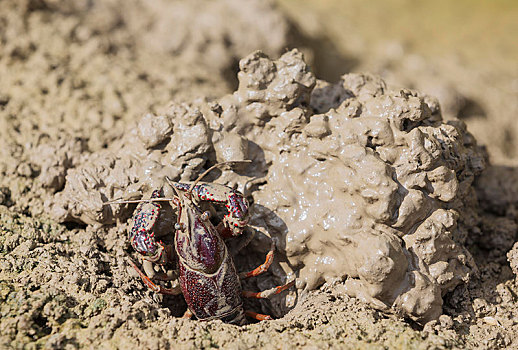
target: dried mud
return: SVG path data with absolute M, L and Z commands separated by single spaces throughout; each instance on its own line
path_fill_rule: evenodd
M 480 100 L 467 100 L 454 83 L 437 77 L 416 81 L 396 64 L 406 58 L 383 57 L 372 63 L 366 55 L 362 64 L 374 70 L 381 66 L 391 86 L 373 74 L 346 74 L 335 84 L 316 79 L 299 51 L 283 53 L 283 49 L 303 41 L 311 61 L 319 63 L 315 38 L 304 38 L 273 5 L 255 0 L 242 7 L 239 1 L 156 2 L 152 5 L 134 0 L 119 12 L 120 2 L 59 2 L 49 1 L 0 2 L 0 328 L 0 347 L 11 348 L 151 348 L 292 348 L 511 348 L 517 346 L 518 261 L 517 234 L 518 173 L 507 151 L 486 135 L 478 144 L 468 130 L 481 131 L 475 103 L 493 107 L 484 109 L 490 124 L 498 113 L 495 100 L 514 108 L 510 93 L 491 93 Z M 147 197 L 154 188 L 165 188 L 164 177 L 187 181 L 215 162 L 251 158 L 253 163 L 212 173 L 207 180 L 237 186 L 251 200 L 252 223 L 265 227 L 277 243 L 276 262 L 269 273 L 245 283 L 247 289 L 262 290 L 296 277 L 296 288 L 267 302 L 244 302 L 248 308 L 275 315 L 280 319 L 237 327 L 217 321 L 202 322 L 180 318 L 186 307 L 182 297 L 155 296 L 129 269 L 128 258 L 138 259 L 126 239 L 134 205 L 102 205 L 110 199 Z M 260 235 L 234 258 L 239 271 L 259 264 L 269 246 L 267 237 Z M 162 216 L 157 234 L 166 240 L 174 213 L 168 209 Z M 456 65 L 447 69 L 464 72 L 464 83 L 480 87 L 480 80 Z M 508 165 L 491 165 L 481 144 L 488 143 L 491 156 Z M 440 104 L 434 97 L 395 86 L 409 86 L 438 94 Z M 415 69 L 425 71 L 431 66 L 426 62 Z M 238 68 L 238 88 L 232 93 Z

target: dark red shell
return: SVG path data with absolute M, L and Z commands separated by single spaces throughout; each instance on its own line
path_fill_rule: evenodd
M 178 218 L 182 228 L 176 231 L 175 246 L 179 259 L 180 283 L 184 297 L 189 308 L 199 320 L 230 318 L 228 322 L 241 324 L 244 320 L 244 313 L 242 305 L 240 281 L 232 259 L 223 240 L 218 233 L 216 229 L 209 220 L 201 220 L 202 212 L 194 205 L 190 199 L 183 197 L 179 209 Z
M 214 275 L 209 275 L 189 269 L 185 264 L 180 263 L 180 281 L 183 294 L 189 308 L 199 320 L 214 319 L 221 319 L 230 314 L 243 314 L 241 294 L 241 287 L 239 279 L 230 255 L 227 253 L 219 269 Z

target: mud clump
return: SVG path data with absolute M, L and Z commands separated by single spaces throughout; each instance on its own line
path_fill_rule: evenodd
M 137 0 L 126 1 L 116 0 L 103 1 L 5 0 L 0 3 L 0 75 L 2 79 L 0 90 L 0 185 L 8 187 L 16 199 L 15 207 L 41 215 L 47 190 L 62 191 L 66 173 L 85 153 L 98 152 L 123 135 L 129 124 L 148 111 L 154 112 L 172 99 L 180 101 L 202 96 L 222 96 L 235 84 L 235 73 L 238 58 L 261 47 L 276 56 L 289 46 L 288 35 L 292 28 L 271 2 L 249 1 L 244 8 L 235 0 L 176 2 L 166 1 L 150 2 Z M 28 194 L 19 183 L 21 178 L 36 193 Z M 35 176 L 41 182 L 32 187 Z M 234 25 L 248 28 L 239 31 Z
M 518 243 L 515 243 L 512 248 L 507 254 L 507 257 L 509 261 L 511 268 L 516 277 L 517 275 L 518 277 Z
M 108 224 L 128 219 L 132 209 L 122 205 L 103 206 L 107 200 L 147 197 L 153 189 L 163 188 L 167 195 L 171 190 L 165 184 L 165 177 L 183 181 L 195 178 L 200 171 L 216 161 L 250 159 L 252 163 L 234 172 L 225 170 L 215 181 L 237 187 L 249 196 L 253 223 L 265 227 L 275 240 L 282 255 L 274 272 L 280 282 L 296 276 L 299 293 L 317 288 L 324 283 L 336 285 L 341 291 L 384 311 L 393 311 L 423 323 L 439 316 L 442 311 L 442 296 L 470 278 L 477 269 L 464 245 L 476 201 L 468 200 L 473 195 L 472 182 L 484 167 L 484 154 L 459 120 L 443 122 L 437 100 L 409 90 L 392 90 L 378 77 L 362 74 L 346 74 L 336 85 L 317 80 L 306 65 L 300 52 L 293 50 L 274 60 L 258 51 L 240 60 L 239 85 L 237 91 L 212 102 L 195 102 L 191 104 L 172 104 L 157 115 L 147 114 L 104 151 L 85 155 L 82 163 L 68 172 L 64 189 L 46 204 L 54 217 L 62 222 L 71 220 L 92 224 Z M 248 248 L 249 252 L 267 250 L 267 239 L 258 239 Z M 278 307 L 291 308 L 289 297 Z

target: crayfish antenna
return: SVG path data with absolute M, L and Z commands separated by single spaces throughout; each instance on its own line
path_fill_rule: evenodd
M 209 168 L 201 174 L 198 177 L 193 183 L 189 189 L 188 192 L 190 193 L 203 177 L 204 177 L 213 170 L 223 165 L 239 163 L 250 163 L 253 161 L 251 160 L 236 160 L 232 161 L 228 161 L 215 164 Z
M 175 199 L 167 198 L 150 198 L 150 199 L 130 200 L 116 200 L 108 201 L 103 203 L 103 206 L 113 204 L 128 204 L 146 202 L 154 202 L 171 201 Z
M 165 179 L 168 183 L 169 185 L 174 191 L 176 195 L 177 196 L 172 199 L 170 199 L 171 202 L 176 204 L 176 207 L 181 200 L 181 196 L 178 190 L 174 185 L 173 181 L 168 177 L 166 175 Z

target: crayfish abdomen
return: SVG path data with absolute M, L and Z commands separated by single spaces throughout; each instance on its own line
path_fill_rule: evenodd
M 182 288 L 182 292 L 189 308 L 198 319 L 202 320 L 217 319 L 221 319 L 229 323 L 242 324 L 245 322 L 245 318 L 241 296 L 241 285 L 231 257 L 225 249 L 225 256 L 223 261 L 219 268 L 214 274 L 210 275 L 197 271 L 191 269 L 184 264 L 180 264 L 180 283 Z
M 179 213 L 176 226 L 175 247 L 178 255 L 179 275 L 181 288 L 189 309 L 198 319 L 203 320 L 219 319 L 225 322 L 241 325 L 246 321 L 245 315 L 260 320 L 272 319 L 268 316 L 249 311 L 244 312 L 241 296 L 253 298 L 268 298 L 285 290 L 293 285 L 295 281 L 261 292 L 243 292 L 241 288 L 240 279 L 256 276 L 266 271 L 273 261 L 273 252 L 275 246 L 273 242 L 265 263 L 253 270 L 248 272 L 237 273 L 233 260 L 221 236 L 209 219 L 208 213 L 202 213 L 198 206 L 194 203 L 190 194 L 186 193 L 178 193 L 177 204 Z
M 241 293 L 241 287 L 239 277 L 225 243 L 209 219 L 207 214 L 202 213 L 198 206 L 194 204 L 188 194 L 179 194 L 179 211 L 175 242 L 175 246 L 179 259 L 180 281 L 182 292 L 189 308 L 196 317 L 201 320 L 232 318 L 227 322 L 241 324 L 245 322 L 245 316 L 242 304 Z

